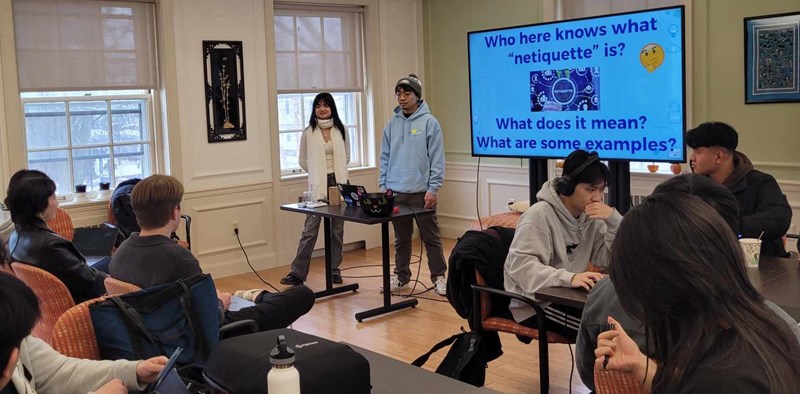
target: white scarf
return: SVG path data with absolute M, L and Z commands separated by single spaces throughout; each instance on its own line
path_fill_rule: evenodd
M 319 127 L 313 129 L 307 128 L 304 132 L 306 133 L 308 170 L 308 180 L 309 186 L 313 186 L 318 198 L 327 198 L 327 170 L 326 165 L 325 142 Z M 347 183 L 348 177 L 344 139 L 341 133 L 337 127 L 332 127 L 330 131 L 331 140 L 333 147 L 333 152 L 334 174 L 338 183 Z

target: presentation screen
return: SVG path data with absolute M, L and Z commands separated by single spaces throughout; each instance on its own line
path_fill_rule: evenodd
M 605 160 L 685 162 L 684 132 L 685 126 L 684 7 L 680 6 L 582 19 L 472 32 L 468 32 L 472 156 L 539 158 L 563 158 L 576 149 L 595 151 Z

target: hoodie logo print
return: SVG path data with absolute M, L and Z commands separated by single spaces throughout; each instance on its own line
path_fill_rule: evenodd
M 419 133 L 419 131 L 418 130 L 414 128 L 415 129 L 411 129 L 411 131 L 410 131 L 412 135 L 415 135 Z

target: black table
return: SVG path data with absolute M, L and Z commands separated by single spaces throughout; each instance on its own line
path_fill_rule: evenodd
M 279 206 L 281 210 L 299 213 L 323 216 L 324 229 L 325 264 L 326 280 L 326 289 L 315 294 L 317 298 L 324 297 L 349 291 L 354 291 L 358 290 L 358 284 L 345 285 L 334 288 L 332 284 L 331 265 L 331 248 L 330 239 L 331 225 L 330 220 L 336 218 L 358 223 L 370 225 L 381 224 L 381 236 L 383 276 L 383 306 L 354 314 L 356 319 L 360 323 L 365 319 L 402 309 L 418 305 L 418 300 L 414 299 L 406 300 L 392 304 L 389 280 L 390 273 L 389 230 L 388 223 L 395 219 L 403 217 L 427 215 L 433 214 L 436 210 L 420 208 L 412 208 L 404 206 L 399 206 L 399 212 L 387 217 L 373 217 L 365 215 L 360 207 L 354 207 L 343 205 L 328 205 L 316 208 L 299 207 L 298 204 L 287 204 Z
M 423 369 L 359 347 L 348 343 L 351 348 L 365 357 L 370 365 L 370 378 L 372 386 L 372 393 L 410 394 L 429 393 L 453 394 L 470 393 L 496 393 L 496 391 L 483 387 L 478 387 L 438 374 Z
M 780 307 L 795 320 L 800 321 L 800 261 L 787 258 L 766 257 L 762 256 L 759 261 L 759 268 L 747 268 L 749 279 L 753 285 L 760 294 Z
M 747 268 L 747 273 L 752 284 L 760 294 L 780 307 L 796 320 L 800 321 L 800 261 L 792 259 L 761 256 L 758 267 Z M 534 293 L 535 299 L 572 307 L 580 309 L 584 308 L 588 293 L 581 288 L 545 287 Z

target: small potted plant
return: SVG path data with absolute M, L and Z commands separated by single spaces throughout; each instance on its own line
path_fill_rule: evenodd
M 652 173 L 656 173 L 659 168 L 659 166 L 654 162 L 647 166 L 648 171 Z
M 670 167 L 671 172 L 676 175 L 681 174 L 682 170 L 682 167 L 680 163 L 672 163 Z

